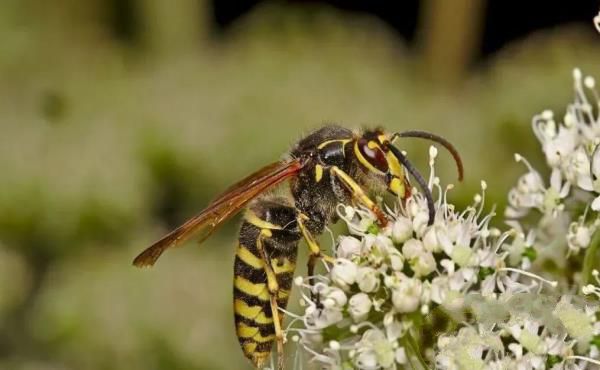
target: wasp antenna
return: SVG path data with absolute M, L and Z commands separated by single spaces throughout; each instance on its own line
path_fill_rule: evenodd
M 421 188 L 426 198 L 429 212 L 429 217 L 428 224 L 429 226 L 433 224 L 435 216 L 435 211 L 433 198 L 432 194 L 423 177 L 403 154 L 400 150 L 391 144 L 387 144 L 387 146 L 392 153 L 397 157 L 399 161 L 406 169 L 415 179 Z
M 428 132 L 422 131 L 407 131 L 403 132 L 392 134 L 392 140 L 397 137 L 423 138 L 434 142 L 438 143 L 446 148 L 450 153 L 455 160 L 458 172 L 458 180 L 462 181 L 464 176 L 464 172 L 462 160 L 456 148 L 448 141 L 442 137 Z

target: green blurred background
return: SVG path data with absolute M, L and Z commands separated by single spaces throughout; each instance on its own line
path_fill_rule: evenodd
M 531 115 L 550 107 L 561 115 L 572 94 L 571 69 L 576 66 L 599 78 L 600 37 L 591 26 L 597 2 L 583 2 L 573 11 L 539 2 L 527 9 L 518 4 L 462 0 L 411 1 L 410 14 L 385 2 L 269 1 L 246 3 L 193 0 L 162 1 L 154 0 L 3 0 L 0 6 L 0 369 L 227 369 L 250 368 L 238 347 L 232 324 L 232 265 L 237 223 L 232 221 L 199 249 L 193 245 L 168 253 L 153 270 L 138 270 L 130 265 L 135 254 L 170 228 L 202 208 L 222 188 L 283 154 L 300 136 L 329 121 L 352 127 L 382 125 L 390 130 L 421 129 L 441 134 L 457 145 L 464 158 L 467 179 L 452 194 L 458 204 L 467 204 L 483 178 L 489 183 L 489 201 L 503 207 L 507 191 L 524 169 L 512 161 L 515 150 L 540 163 L 539 147 L 530 130 Z M 426 170 L 427 143 L 409 141 L 402 143 L 418 166 Z M 446 183 L 455 179 L 452 161 L 444 155 L 438 166 Z

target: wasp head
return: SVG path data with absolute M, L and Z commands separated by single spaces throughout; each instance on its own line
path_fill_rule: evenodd
M 451 154 L 455 160 L 460 182 L 463 176 L 463 170 L 462 161 L 457 151 L 452 144 L 442 137 L 430 133 L 419 131 L 410 131 L 388 134 L 379 128 L 374 130 L 366 131 L 354 142 L 354 153 L 362 166 L 370 173 L 379 178 L 385 179 L 387 190 L 393 194 L 404 199 L 410 196 L 410 187 L 406 173 L 412 175 L 421 188 L 427 200 L 429 209 L 429 224 L 433 222 L 435 213 L 432 194 L 427 184 L 421 175 L 411 164 L 401 150 L 394 146 L 393 142 L 396 138 L 409 137 L 428 139 L 444 146 Z
M 397 196 L 404 198 L 409 195 L 409 190 L 408 181 L 403 167 L 397 156 L 389 149 L 392 137 L 379 129 L 364 132 L 354 143 L 354 153 L 359 162 L 369 173 L 385 180 L 388 191 Z

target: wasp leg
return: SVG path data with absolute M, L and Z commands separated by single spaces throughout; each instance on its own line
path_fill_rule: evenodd
M 347 188 L 351 192 L 353 197 L 358 201 L 371 210 L 377 218 L 379 226 L 387 226 L 388 220 L 385 214 L 378 205 L 373 202 L 364 191 L 359 184 L 354 181 L 347 173 L 340 169 L 336 165 L 330 168 L 331 173 L 337 177 Z
M 284 349 L 284 339 L 282 327 L 282 320 L 284 318 L 279 315 L 279 306 L 277 300 L 279 293 L 279 285 L 277 281 L 276 275 L 272 267 L 271 262 L 266 253 L 263 242 L 264 238 L 269 238 L 272 234 L 270 229 L 262 229 L 257 240 L 257 247 L 263 261 L 265 270 L 267 277 L 267 283 L 270 299 L 270 303 L 277 346 L 278 369 L 283 370 L 285 366 Z
M 330 256 L 323 254 L 320 247 L 318 243 L 310 231 L 309 231 L 304 222 L 308 219 L 308 216 L 301 213 L 298 215 L 297 222 L 300 230 L 309 248 L 309 258 L 307 264 L 307 275 L 310 279 L 314 274 L 314 269 L 316 262 L 320 258 L 326 262 L 333 263 L 334 259 Z

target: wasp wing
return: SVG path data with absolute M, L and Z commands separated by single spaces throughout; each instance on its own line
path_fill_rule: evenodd
M 152 266 L 166 249 L 176 246 L 200 231 L 204 231 L 200 241 L 204 240 L 209 236 L 225 221 L 234 215 L 251 200 L 268 189 L 295 175 L 304 166 L 299 160 L 294 159 L 287 161 L 276 162 L 266 166 L 233 185 L 209 204 L 203 211 L 180 226 L 150 246 L 134 259 L 133 264 L 139 267 Z

